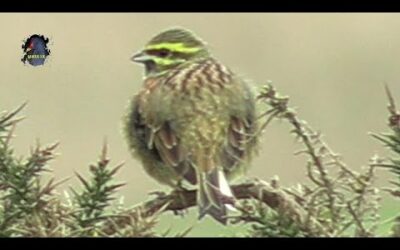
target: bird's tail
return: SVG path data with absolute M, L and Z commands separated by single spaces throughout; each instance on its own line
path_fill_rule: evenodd
M 207 172 L 199 173 L 199 187 L 198 191 L 197 198 L 199 209 L 199 219 L 203 218 L 207 214 L 208 214 L 221 223 L 226 225 L 227 219 L 227 210 L 234 210 L 232 205 L 234 201 L 234 197 L 231 190 L 229 185 L 223 172 L 216 168 L 214 168 Z

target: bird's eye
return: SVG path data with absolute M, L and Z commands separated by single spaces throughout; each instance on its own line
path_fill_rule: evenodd
M 158 56 L 164 58 L 169 56 L 170 55 L 170 51 L 165 49 L 162 49 L 158 51 L 157 54 Z
M 171 54 L 170 50 L 164 49 L 153 49 L 151 50 L 146 50 L 146 52 L 148 55 L 157 56 L 155 57 L 165 58 L 170 56 Z

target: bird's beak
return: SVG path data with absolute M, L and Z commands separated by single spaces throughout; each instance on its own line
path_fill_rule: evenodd
M 143 63 L 147 61 L 150 61 L 152 59 L 151 56 L 148 55 L 143 52 L 140 52 L 135 54 L 131 57 L 131 61 L 139 63 Z

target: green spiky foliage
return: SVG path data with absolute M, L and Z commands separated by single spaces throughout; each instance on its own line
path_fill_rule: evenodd
M 82 184 L 82 188 L 74 189 L 71 196 L 63 197 L 57 191 L 61 184 L 69 179 L 58 181 L 48 175 L 51 170 L 49 164 L 56 156 L 55 150 L 59 143 L 43 147 L 37 144 L 26 157 L 20 157 L 16 155 L 11 145 L 17 123 L 23 119 L 16 116 L 23 109 L 25 104 L 14 111 L 0 113 L 0 237 L 68 237 L 91 236 L 134 236 L 138 237 L 155 236 L 153 229 L 156 224 L 156 217 L 149 216 L 144 218 L 139 211 L 134 211 L 128 214 L 122 203 L 118 207 L 110 206 L 116 192 L 123 184 L 114 182 L 115 176 L 122 165 L 111 168 L 107 156 L 107 149 L 105 145 L 97 163 L 90 165 L 91 178 L 86 179 L 76 172 L 77 177 Z M 130 223 L 121 225 L 121 219 Z
M 390 164 L 377 164 L 381 167 L 384 167 L 389 169 L 394 175 L 396 179 L 392 182 L 398 189 L 399 194 L 398 195 L 400 198 L 400 111 L 396 108 L 396 104 L 394 99 L 387 85 L 386 88 L 386 92 L 389 100 L 388 109 L 389 113 L 388 124 L 390 131 L 385 133 L 377 134 L 372 133 L 372 136 L 382 142 L 393 154 L 393 156 L 389 158 Z M 397 193 L 394 189 L 394 195 Z
M 390 183 L 394 185 L 394 188 L 386 188 L 385 190 L 398 199 L 400 199 L 400 111 L 397 109 L 395 101 L 390 90 L 388 86 L 385 86 L 386 92 L 389 102 L 388 107 L 389 115 L 388 122 L 389 132 L 377 134 L 373 133 L 371 135 L 382 143 L 386 147 L 390 150 L 392 154 L 386 161 L 382 160 L 374 165 L 378 167 L 386 168 L 393 174 L 394 178 Z M 400 214 L 393 220 L 392 235 L 396 237 L 400 237 Z
M 391 183 L 396 186 L 399 190 L 400 193 L 400 129 L 398 128 L 392 128 L 392 131 L 388 133 L 374 134 L 372 136 L 380 141 L 388 148 L 393 152 L 393 156 L 389 159 L 390 163 L 388 164 L 380 164 L 381 167 L 389 168 L 387 169 L 394 174 L 395 178 Z M 395 195 L 395 190 L 394 193 Z
M 255 200 L 243 200 L 238 208 L 241 214 L 232 218 L 231 221 L 234 224 L 245 223 L 248 227 L 247 232 L 243 235 L 246 237 L 303 237 L 310 236 L 307 231 L 303 230 L 290 216 L 287 216 L 287 214 L 278 212 L 270 208 L 263 203 L 259 201 Z
M 56 186 L 62 182 L 55 183 L 53 178 L 44 185 L 41 176 L 43 172 L 49 171 L 48 164 L 55 156 L 53 152 L 58 144 L 54 144 L 47 147 L 42 147 L 38 144 L 34 149 L 32 149 L 29 156 L 24 158 L 16 156 L 10 144 L 16 124 L 22 119 L 16 117 L 17 113 L 26 105 L 23 105 L 14 111 L 9 113 L 4 113 L 0 118 L 0 203 L 0 236 L 15 236 L 33 233 L 32 224 L 38 223 L 42 229 L 46 227 L 52 228 L 50 217 L 47 217 L 48 208 L 56 202 L 51 195 Z
M 113 184 L 111 183 L 114 176 L 122 166 L 121 164 L 112 169 L 107 168 L 109 161 L 107 158 L 107 148 L 105 144 L 99 161 L 96 164 L 90 165 L 90 172 L 92 176 L 91 180 L 87 180 L 78 173 L 76 174 L 84 188 L 80 193 L 74 189 L 71 189 L 74 194 L 74 196 L 79 208 L 79 212 L 76 216 L 82 226 L 85 226 L 96 222 L 104 218 L 104 210 L 114 198 L 112 196 L 116 190 L 124 185 L 123 183 L 119 183 Z

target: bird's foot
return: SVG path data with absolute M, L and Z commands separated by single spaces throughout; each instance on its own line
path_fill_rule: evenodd
M 176 197 L 176 199 L 180 200 L 180 201 L 183 205 L 184 208 L 171 211 L 175 214 L 173 215 L 178 215 L 182 217 L 183 217 L 188 214 L 189 210 L 187 207 L 186 200 L 186 198 L 184 194 L 185 192 L 189 192 L 191 190 L 188 190 L 182 187 L 183 186 L 178 186 L 177 188 L 172 191 L 170 195 L 174 197 Z

